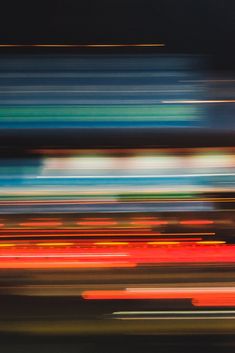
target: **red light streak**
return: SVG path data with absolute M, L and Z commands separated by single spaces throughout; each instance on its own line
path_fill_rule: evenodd
M 232 286 L 231 288 L 227 287 L 224 288 L 222 287 L 199 288 L 166 288 L 144 289 L 114 290 L 97 290 L 85 291 L 82 293 L 82 297 L 87 300 L 147 300 L 178 299 L 191 299 L 194 306 L 205 306 L 209 307 L 222 306 L 235 306 L 235 290 Z
M 7 264 L 11 267 L 10 259 L 16 263 L 23 260 L 17 260 L 17 258 L 21 259 L 25 257 L 30 258 L 29 263 L 39 257 L 45 258 L 50 256 L 50 261 L 57 262 L 58 255 L 65 262 L 78 259 L 81 254 L 85 257 L 86 253 L 90 257 L 94 255 L 93 260 L 96 261 L 98 255 L 107 254 L 111 255 L 104 262 L 113 262 L 113 258 L 122 252 L 124 253 L 128 263 L 131 262 L 143 266 L 158 264 L 182 264 L 186 263 L 197 264 L 215 263 L 218 264 L 222 263 L 235 264 L 235 245 L 221 244 L 198 244 L 186 242 L 168 246 L 164 240 L 164 244 L 156 244 L 160 246 L 147 245 L 146 242 L 137 242 L 126 244 L 126 242 L 117 242 L 119 241 L 108 242 L 100 240 L 98 246 L 94 246 L 93 242 L 81 241 L 73 242 L 72 246 L 56 246 L 59 242 L 55 242 L 55 248 L 45 246 L 42 248 L 36 245 L 40 242 L 38 241 L 17 242 L 13 241 L 12 246 L 4 246 L 0 247 L 0 267 L 4 265 L 7 269 Z M 53 247 L 53 242 L 50 241 L 46 242 Z
M 206 295 L 199 297 L 199 296 L 194 298 L 192 301 L 193 305 L 197 307 L 215 307 L 222 306 L 226 307 L 235 306 L 235 293 L 222 294 L 218 293 L 215 295 Z

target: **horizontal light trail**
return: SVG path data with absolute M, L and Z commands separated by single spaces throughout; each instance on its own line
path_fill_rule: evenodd
M 220 314 L 218 315 L 229 314 L 235 314 L 235 310 L 193 310 L 180 310 L 170 311 L 166 310 L 168 311 L 121 311 L 113 312 L 112 315 L 134 316 L 135 315 L 165 315 L 163 316 L 172 315 L 196 315 L 194 316 L 201 315 L 207 315 L 207 314 L 211 315 L 215 315 Z
M 88 155 L 96 153 L 100 153 L 103 155 L 114 156 L 117 154 L 118 156 L 122 155 L 131 154 L 142 155 L 143 152 L 148 156 L 161 152 L 163 150 L 160 148 L 143 148 L 138 148 L 112 148 L 108 149 L 96 148 L 87 149 L 87 148 L 82 149 L 83 155 Z M 48 156 L 71 156 L 78 155 L 82 150 L 78 148 L 73 148 L 68 150 L 64 148 L 60 148 L 56 149 L 52 148 L 48 149 L 45 148 L 41 149 L 35 149 L 32 151 Z M 212 152 L 218 153 L 218 147 L 188 147 L 186 151 L 189 151 L 191 155 L 196 152 L 200 154 L 206 154 Z M 168 156 L 173 154 L 171 153 L 180 153 L 185 151 L 185 147 L 167 147 L 165 150 Z M 220 149 L 222 153 L 235 153 L 235 147 L 227 147 L 225 146 Z M 117 76 L 119 77 L 120 73 L 118 71 Z M 74 77 L 74 73 L 70 74 Z M 14 73 L 13 76 L 14 78 L 16 73 Z M 41 79 L 41 72 L 39 76 Z M 7 73 L 7 77 L 10 75 Z M 152 78 L 152 72 L 150 75 Z M 1 73 L 0 75 L 0 76 L 4 73 Z M 143 75 L 145 78 L 145 73 Z
M 183 288 L 179 287 L 176 288 L 174 287 L 127 287 L 124 291 L 130 292 L 137 293 L 135 292 L 142 293 L 182 293 L 180 292 L 189 293 L 195 293 L 193 292 L 202 293 L 208 292 L 211 293 L 218 293 L 220 292 L 225 293 L 223 292 L 230 293 L 235 293 L 235 287 L 229 286 L 225 287 L 219 286 L 217 287 L 187 287 Z
M 224 244 L 227 242 L 223 241 L 218 241 L 214 240 L 216 241 L 198 241 L 197 244 L 208 245 L 212 244 L 210 245 Z
M 24 229 L 16 227 L 12 228 L 13 227 L 9 228 L 2 230 L 1 230 L 0 234 L 9 233 L 23 233 L 27 234 L 31 232 L 31 234 L 41 234 L 46 233 L 50 234 L 56 232 L 56 234 L 60 235 L 61 234 L 76 234 L 81 235 L 86 234 L 94 236 L 94 235 L 98 234 L 99 236 L 104 234 L 105 235 L 121 234 L 126 235 L 130 234 L 131 235 L 157 235 L 161 234 L 161 233 L 153 231 L 146 231 L 141 229 L 135 228 L 130 228 L 130 229 L 126 227 L 124 229 L 121 227 L 117 229 L 116 230 L 116 226 L 114 229 L 110 228 L 103 229 L 97 228 L 99 229 L 93 228 L 79 229 L 76 227 L 71 226 L 71 227 L 59 229 L 40 229 L 42 228 L 36 229 Z M 191 234 L 186 232 L 185 232 L 184 234 Z
M 84 218 L 79 220 L 80 221 L 113 221 L 113 219 L 109 217 L 88 217 Z
M 36 243 L 37 246 L 54 246 L 52 247 L 57 246 L 70 246 L 75 245 L 75 243 L 69 242 L 59 242 L 61 243 L 57 242 L 42 242 L 40 243 Z
M 75 178 L 84 179 L 119 179 L 124 178 L 122 179 L 141 178 L 145 179 L 148 178 L 174 178 L 181 177 L 183 178 L 188 177 L 192 177 L 223 176 L 235 176 L 235 173 L 197 173 L 193 174 L 164 174 L 160 175 L 156 174 L 144 175 L 138 174 L 140 175 L 102 175 L 104 176 L 96 175 L 62 175 L 64 176 L 58 175 L 53 175 L 55 176 L 48 175 L 44 175 L 36 176 L 36 179 L 71 179 Z M 28 176 L 27 179 L 35 179 L 35 177 Z
M 235 103 L 235 100 L 233 99 L 228 99 L 226 100 L 162 100 L 161 103 L 166 104 L 208 104 L 225 103 Z
M 19 205 L 42 204 L 99 204 L 113 204 L 119 202 L 123 200 L 127 200 L 129 202 L 135 202 L 139 200 L 146 202 L 154 202 L 154 201 L 163 203 L 172 202 L 197 202 L 202 201 L 209 202 L 207 201 L 220 202 L 234 202 L 235 198 L 227 197 L 229 198 L 211 197 L 199 197 L 191 198 L 193 197 L 187 198 L 163 198 L 159 197 L 153 198 L 150 199 L 147 195 L 144 199 L 142 196 L 138 197 L 135 196 L 127 198 L 125 196 L 118 200 L 118 194 L 116 199 L 108 200 L 102 200 L 96 199 L 90 200 L 90 199 L 78 201 L 69 199 L 63 200 L 52 199 L 52 200 L 47 199 L 41 200 L 21 200 L 17 199 L 13 200 L 1 200 L 0 205 Z M 216 189 L 216 191 L 221 192 L 235 191 L 235 188 L 227 189 Z M 211 190 L 203 189 L 197 191 L 200 192 L 204 191 L 212 192 L 212 188 Z M 57 196 L 49 193 L 45 196 L 52 197 Z M 38 196 L 33 194 L 29 197 L 36 197 Z M 10 193 L 5 197 L 9 197 Z M 156 190 L 153 191 L 156 192 Z M 17 196 L 18 195 L 12 195 Z
M 50 221 L 41 221 L 39 222 L 35 221 L 33 222 L 24 222 L 19 224 L 20 226 L 25 227 L 37 227 L 54 226 L 62 226 L 63 224 L 62 222 Z
M 159 235 L 164 236 L 189 236 L 187 235 L 192 236 L 198 236 L 211 235 L 215 235 L 215 232 L 190 232 L 192 233 L 184 232 L 180 233 L 176 232 L 177 233 L 162 233 Z M 153 237 L 155 234 L 156 233 L 152 233 Z
M 84 226 L 113 226 L 117 225 L 117 222 L 115 221 L 111 221 L 112 220 L 108 221 L 82 221 L 76 222 L 77 225 Z
M 11 262 L 20 266 L 21 262 L 27 258 L 29 262 L 33 262 L 38 258 L 42 259 L 46 261 L 56 262 L 57 258 L 61 258 L 65 263 L 77 259 L 81 256 L 86 258 L 86 254 L 91 259 L 93 254 L 94 263 L 100 257 L 106 257 L 107 262 L 113 262 L 114 258 L 120 256 L 119 254 L 125 254 L 125 258 L 130 262 L 140 266 L 152 266 L 168 264 L 184 264 L 188 263 L 193 264 L 235 264 L 235 245 L 229 245 L 224 243 L 204 244 L 196 244 L 196 242 L 191 243 L 186 240 L 178 244 L 163 241 L 161 245 L 160 241 L 151 245 L 142 243 L 121 242 L 99 241 L 94 243 L 80 242 L 76 242 L 72 245 L 61 246 L 56 244 L 61 242 L 41 242 L 39 241 L 28 244 L 12 242 L 12 246 L 0 247 L 0 264 L 6 268 L 8 264 L 12 268 Z M 40 243 L 49 243 L 50 245 L 46 246 L 40 245 Z M 4 244 L 11 244 L 9 243 L 1 243 Z
M 158 238 L 154 241 L 148 241 L 147 244 L 150 245 L 154 245 L 159 243 L 159 241 L 180 241 L 184 242 L 193 241 L 200 241 L 203 239 L 201 238 L 195 238 L 197 237 L 190 238 L 186 237 L 184 238 L 180 238 L 176 237 L 178 238 Z M 143 239 L 140 240 L 143 241 Z
M 11 238 L 15 237 L 19 238 L 23 237 L 24 238 L 32 238 L 39 237 L 46 238 L 44 237 L 56 238 L 69 237 L 67 238 L 86 237 L 93 237 L 91 238 L 100 237 L 122 237 L 129 236 L 133 237 L 138 236 L 156 236 L 161 235 L 163 234 L 151 233 L 106 233 L 102 234 L 98 233 L 69 233 L 58 233 L 54 231 L 54 234 L 49 232 L 45 233 L 28 233 L 18 232 L 18 230 L 15 232 L 11 232 L 11 234 L 0 234 L 0 238 Z M 35 231 L 38 232 L 38 230 Z
M 154 240 L 151 238 L 138 239 L 124 238 L 123 241 L 116 241 L 115 238 L 111 241 L 98 241 L 93 242 L 88 240 L 77 241 L 75 238 L 73 242 L 60 241 L 62 242 L 55 241 L 51 241 L 52 239 L 48 241 L 40 242 L 34 242 L 36 241 L 31 239 L 27 242 L 21 240 L 14 240 L 14 242 L 8 243 L 0 243 L 0 247 L 10 247 L 14 246 L 18 249 L 32 249 L 36 246 L 55 247 L 62 247 L 69 248 L 76 247 L 74 248 L 83 247 L 81 248 L 88 247 L 94 247 L 94 245 L 128 245 L 131 247 L 151 245 L 172 244 L 182 244 L 195 242 L 195 244 L 202 242 L 202 238 L 195 238 L 197 237 L 190 238 L 184 237 L 186 238 L 158 238 Z M 212 242 L 212 244 L 223 244 L 226 242 Z M 210 244 L 211 242 L 205 241 L 205 244 Z
M 201 319 L 205 320 L 226 319 L 235 319 L 235 310 L 193 310 L 195 311 L 189 310 L 176 311 L 133 311 L 113 312 L 114 319 L 125 320 L 157 320 L 161 319 L 162 320 L 166 319 L 175 320 L 183 320 L 181 319 L 190 320 Z
M 130 243 L 128 242 L 95 242 L 94 245 L 104 245 L 113 246 L 118 245 L 116 246 L 121 245 L 127 245 Z
M 30 255 L 26 255 L 24 254 L 15 256 L 13 255 L 0 255 L 0 259 L 8 259 L 12 258 L 12 259 L 16 258 L 27 259 L 35 259 L 39 258 L 43 259 L 50 258 L 55 258 L 55 259 L 59 258 L 63 258 L 65 261 L 66 263 L 66 259 L 73 258 L 73 259 L 81 257 L 85 258 L 88 257 L 94 257 L 94 259 L 97 257 L 122 257 L 129 256 L 126 254 L 101 254 L 96 253 L 92 254 L 81 253 L 83 254 L 76 253 L 72 254 L 66 254 L 54 253 L 52 254 L 48 253 L 44 253 L 46 254 L 36 255 L 38 254 Z M 95 259 L 94 262 L 96 262 Z
M 13 260 L 9 261 L 0 261 L 0 269 L 50 269 L 48 268 L 57 269 L 63 269 L 67 268 L 74 269 L 82 269 L 91 268 L 95 269 L 102 268 L 132 268 L 136 267 L 136 264 L 131 262 L 110 262 L 107 261 L 103 262 L 96 262 L 64 261 L 48 261 L 44 260 L 26 261 Z
M 185 221 L 180 221 L 179 224 L 184 225 L 207 225 L 216 223 L 212 220 L 183 220 Z
M 0 44 L 0 47 L 35 47 L 56 48 L 104 48 L 123 47 L 163 47 L 166 45 L 162 43 L 130 43 L 128 44 L 122 43 L 120 44 Z
M 205 244 L 187 243 L 173 244 L 169 247 L 165 241 L 161 244 L 156 242 L 157 244 L 163 246 L 154 246 L 146 244 L 146 247 L 143 243 L 137 244 L 139 243 L 124 242 L 98 241 L 95 243 L 76 243 L 71 247 L 60 248 L 55 246 L 53 250 L 49 247 L 42 246 L 42 248 L 36 244 L 42 243 L 40 241 L 32 244 L 21 247 L 15 241 L 11 244 L 15 244 L 15 248 L 3 246 L 0 251 L 0 260 L 5 259 L 3 258 L 15 259 L 29 256 L 33 258 L 40 257 L 46 257 L 55 258 L 59 255 L 65 259 L 71 257 L 86 256 L 86 254 L 94 254 L 94 258 L 97 253 L 102 254 L 110 253 L 110 256 L 116 256 L 116 254 L 125 253 L 129 260 L 142 265 L 149 264 L 180 263 L 231 263 L 235 263 L 235 245 L 231 245 L 218 243 L 214 244 Z
M 160 244 L 167 244 L 170 242 L 179 243 L 178 241 L 184 242 L 193 241 L 195 242 L 198 241 L 197 243 L 203 239 L 194 237 L 190 238 L 184 237 L 186 238 L 158 238 L 154 241 L 152 238 L 134 239 L 134 240 L 130 238 L 126 239 L 125 237 L 123 241 L 115 241 L 115 239 L 111 241 L 104 241 L 94 242 L 83 240 L 82 242 L 75 239 L 73 242 L 59 241 L 61 242 L 55 241 L 50 241 L 52 240 L 41 242 L 36 242 L 32 239 L 26 242 L 22 241 L 22 237 L 18 242 L 12 243 L 0 243 L 0 247 L 7 247 L 14 246 L 18 248 L 22 248 L 22 247 L 26 248 L 28 247 L 29 249 L 35 246 L 41 246 L 58 247 L 56 246 L 65 247 L 78 247 L 82 246 L 91 247 L 94 245 L 123 245 L 130 245 L 131 247 L 140 246 Z M 216 244 L 225 243 L 225 242 L 212 242 Z M 210 244 L 210 242 L 205 241 L 205 244 Z
M 154 242 L 149 242 L 146 244 L 151 245 L 173 245 L 182 244 L 178 241 L 156 241 Z M 187 239 L 184 240 L 187 241 Z
M 163 237 L 167 236 L 186 236 L 184 237 L 193 236 L 211 236 L 215 235 L 215 232 L 173 232 L 173 233 L 149 231 L 144 231 L 132 229 L 122 231 L 122 229 L 105 229 L 106 231 L 103 229 L 78 229 L 71 227 L 72 228 L 54 229 L 43 229 L 44 231 L 40 228 L 33 229 L 9 228 L 4 229 L 0 233 L 0 238 L 20 236 L 24 237 L 30 236 L 35 237 L 39 236 L 46 237 L 44 236 L 52 237 L 56 236 L 61 237 L 65 236 L 66 237 L 72 236 L 85 237 L 102 237 L 129 236 L 133 237 L 135 236 L 142 237 L 140 236 L 152 237 L 159 236 Z
M 56 221 L 45 220 L 35 219 L 35 221 L 27 221 L 19 223 L 19 227 L 25 227 L 56 226 L 54 227 L 60 226 L 64 226 L 69 223 L 69 227 L 76 225 L 80 227 L 102 227 L 100 226 L 109 227 L 112 229 L 118 228 L 119 229 L 125 228 L 130 229 L 152 229 L 148 227 L 166 225 L 173 223 L 178 223 L 181 225 L 187 225 L 191 226 L 198 225 L 210 225 L 216 222 L 213 220 L 191 220 L 175 221 L 157 220 L 139 219 L 133 220 L 129 219 L 123 220 L 86 220 L 76 221 L 72 220 Z M 8 223 L 1 223 L 0 227 L 8 227 Z
M 13 247 L 17 245 L 13 243 L 0 243 L 0 247 Z
M 102 200 L 97 199 L 91 200 L 80 200 L 82 201 L 68 199 L 66 200 L 59 200 L 55 199 L 50 200 L 44 199 L 46 200 L 17 200 L 11 201 L 13 200 L 8 200 L 0 201 L 0 205 L 28 205 L 33 204 L 31 205 L 37 204 L 41 205 L 59 204 L 57 205 L 64 204 L 112 204 L 117 202 L 117 199 L 107 200 Z M 53 197 L 54 195 L 47 194 L 48 197 Z M 30 197 L 34 197 L 33 193 Z
M 191 320 L 195 322 L 195 320 L 216 320 L 220 319 L 233 320 L 235 319 L 235 316 L 232 316 L 228 314 L 224 314 L 223 316 L 219 315 L 213 317 L 211 316 L 187 316 L 182 316 L 178 317 L 174 316 L 162 317 L 148 317 L 150 316 L 142 317 L 124 317 L 116 318 L 114 319 L 125 320 L 133 321 L 140 320 L 145 320 L 143 321 L 150 320 L 161 320 L 161 322 L 164 320 L 175 320 L 179 321 L 186 320 Z
M 130 223 L 131 225 L 146 226 L 165 225 L 169 224 L 169 222 L 168 221 L 164 221 L 150 220 L 137 220 L 135 221 L 131 221 Z
M 180 299 L 191 300 L 194 306 L 204 306 L 208 307 L 223 306 L 223 307 L 230 306 L 235 306 L 235 287 L 196 287 L 194 288 L 148 288 L 144 289 L 140 288 L 129 288 L 125 290 L 97 290 L 85 291 L 81 294 L 83 298 L 89 300 L 149 300 L 175 300 Z
M 0 94 L 8 95 L 10 93 L 22 94 L 29 93 L 27 94 L 46 93 L 84 93 L 88 94 L 99 93 L 146 93 L 168 92 L 166 93 L 173 92 L 195 92 L 192 90 L 187 90 L 189 89 L 184 90 L 176 89 L 178 90 L 173 89 L 169 90 L 169 89 L 147 89 L 149 88 L 143 89 L 116 89 L 108 89 L 109 85 L 106 85 L 107 89 L 103 89 L 92 90 L 88 88 L 78 89 L 68 90 L 70 89 L 62 89 L 56 88 L 58 89 L 38 90 L 23 90 L 19 88 L 19 90 L 13 90 L 10 88 L 4 91 L 0 90 Z M 176 116 L 172 116 L 170 117 L 166 117 L 166 121 L 185 121 L 196 120 L 192 117 L 187 117 L 181 116 L 180 119 Z M 123 121 L 126 117 L 115 117 L 115 121 Z M 154 121 L 162 121 L 156 116 Z M 137 120 L 137 117 L 131 117 L 130 120 Z M 82 116 L 79 120 L 80 121 L 85 121 Z M 146 117 L 148 120 L 151 116 L 147 115 Z

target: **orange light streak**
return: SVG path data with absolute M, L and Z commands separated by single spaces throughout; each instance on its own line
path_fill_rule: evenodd
M 106 245 L 110 246 L 109 245 L 113 246 L 114 244 L 114 246 L 119 245 L 127 245 L 130 243 L 128 242 L 94 242 L 95 245 Z
M 167 221 L 159 221 L 155 220 L 157 221 L 151 220 L 140 220 L 136 221 L 132 221 L 131 224 L 133 225 L 148 226 L 161 225 L 165 225 L 170 223 Z
M 64 223 L 61 222 L 51 221 L 44 222 L 43 221 L 39 222 L 24 222 L 19 224 L 20 226 L 25 227 L 37 227 L 54 226 L 60 226 Z
M 128 262 L 91 262 L 66 261 L 40 261 L 36 260 L 32 261 L 26 261 L 18 260 L 4 261 L 3 262 L 1 258 L 0 267 L 2 269 L 7 269 L 11 268 L 16 269 L 33 269 L 33 268 L 37 269 L 62 268 L 62 269 L 69 268 L 83 268 L 81 269 L 92 268 L 133 268 L 137 266 L 136 263 Z
M 214 224 L 214 221 L 210 220 L 186 220 L 178 222 L 183 225 L 203 225 Z
M 77 225 L 84 226 L 113 226 L 117 224 L 117 222 L 115 221 L 79 221 L 81 222 L 76 222 Z
M 226 244 L 226 241 L 198 241 L 197 244 L 199 244 L 204 245 L 202 244 L 207 245 L 213 245 L 222 244 Z
M 0 243 L 0 247 L 13 247 L 17 245 L 14 243 Z
M 71 243 L 67 242 L 60 242 L 62 243 L 56 242 L 43 242 L 39 243 L 36 243 L 37 246 L 68 246 L 75 245 L 75 243 L 69 242 Z
M 148 245 L 177 245 L 181 243 L 178 241 L 155 241 L 157 242 L 153 241 L 155 242 L 147 242 Z M 187 241 L 186 239 L 185 241 Z
M 163 235 L 168 236 L 176 236 L 178 235 L 183 236 L 181 235 L 188 236 L 186 235 L 195 236 L 193 235 L 198 236 L 214 235 L 216 234 L 213 232 L 204 233 L 200 232 L 194 232 L 190 233 L 187 232 L 183 233 L 163 233 L 160 235 L 165 236 Z

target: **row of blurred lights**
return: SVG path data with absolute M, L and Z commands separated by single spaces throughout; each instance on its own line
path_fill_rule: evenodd
M 112 227 L 118 225 L 128 224 L 128 226 L 162 226 L 172 224 L 178 224 L 188 226 L 198 226 L 211 225 L 220 222 L 218 221 L 210 220 L 206 219 L 184 220 L 179 221 L 171 220 L 165 221 L 167 220 L 160 220 L 150 217 L 141 219 L 142 218 L 138 218 L 129 220 L 122 220 L 118 221 L 110 218 L 91 219 L 87 218 L 79 221 L 74 221 L 74 224 L 84 227 L 90 226 L 93 227 Z M 18 226 L 23 227 L 58 227 L 63 226 L 64 222 L 60 221 L 26 221 L 17 223 Z M 8 226 L 4 223 L 0 223 L 0 227 Z
M 182 244 L 187 245 L 191 244 L 206 245 L 215 245 L 226 244 L 226 241 L 218 240 L 206 241 L 202 240 L 198 241 L 191 241 L 187 237 L 183 240 L 177 241 L 154 241 L 142 242 L 144 241 L 138 242 L 110 241 L 106 241 L 87 243 L 82 245 L 76 242 L 46 242 L 32 243 L 28 244 L 23 242 L 19 243 L 0 243 L 0 248 L 10 248 L 15 247 L 26 248 L 30 245 L 30 247 L 48 247 L 52 248 L 57 247 L 62 247 L 63 249 L 72 247 L 81 248 L 93 248 L 97 246 L 108 247 L 117 246 L 124 247 L 129 246 L 133 248 L 137 248 L 145 246 L 151 246 L 180 245 Z M 198 238 L 192 239 L 195 240 Z

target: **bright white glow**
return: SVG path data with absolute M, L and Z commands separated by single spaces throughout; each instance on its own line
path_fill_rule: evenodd
M 184 160 L 182 157 L 172 156 L 138 156 L 127 159 L 129 163 L 129 167 L 127 166 L 128 168 L 133 169 L 145 169 L 158 168 L 162 169 L 167 168 L 171 169 L 174 168 L 178 168 L 182 167 L 182 164 Z

